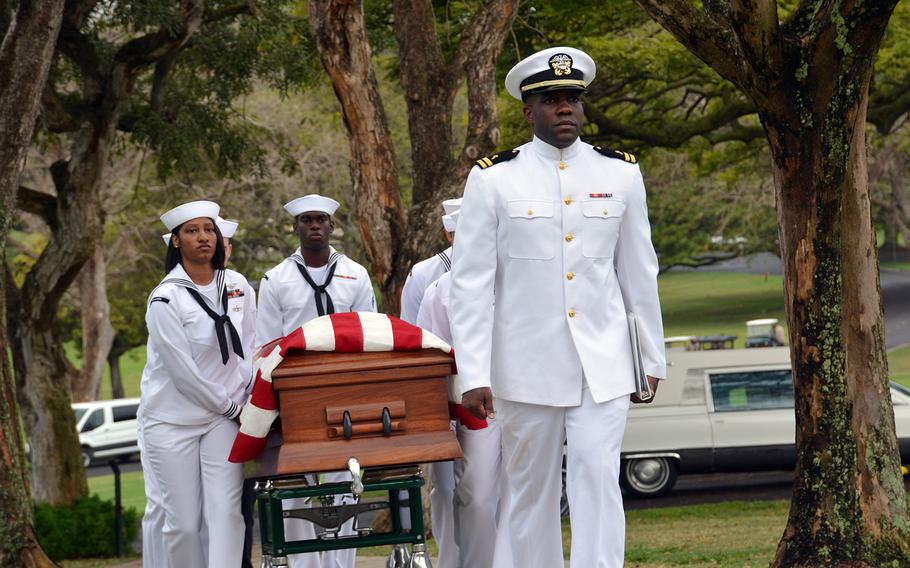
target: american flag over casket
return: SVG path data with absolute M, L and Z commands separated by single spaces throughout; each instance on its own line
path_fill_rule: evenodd
M 241 426 L 230 453 L 229 462 L 240 463 L 257 458 L 266 446 L 267 437 L 274 421 L 278 418 L 278 401 L 273 385 L 273 374 L 286 357 L 294 353 L 305 352 L 363 353 L 372 352 L 415 351 L 436 349 L 454 356 L 453 348 L 430 332 L 389 315 L 370 312 L 348 312 L 328 315 L 311 320 L 282 339 L 266 345 L 256 356 L 254 363 L 255 378 L 251 395 L 240 416 Z M 477 419 L 467 413 L 461 405 L 449 402 L 449 413 L 470 429 L 486 428 L 486 421 Z M 454 362 L 450 372 L 455 376 Z

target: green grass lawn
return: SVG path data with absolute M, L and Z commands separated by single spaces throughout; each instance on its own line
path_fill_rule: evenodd
M 124 508 L 132 507 L 141 513 L 145 509 L 146 501 L 144 489 L 143 471 L 121 473 L 121 492 L 122 504 Z M 114 484 L 114 475 L 88 477 L 89 493 L 98 495 L 104 500 L 113 500 L 115 491 Z
M 626 566 L 655 568 L 664 566 L 745 567 L 768 566 L 786 524 L 789 503 L 785 501 L 765 501 L 761 502 L 736 502 L 680 507 L 627 511 Z M 571 541 L 568 520 L 563 520 L 563 543 L 565 558 L 569 557 Z M 359 549 L 358 554 L 369 556 L 386 556 L 389 547 Z M 429 541 L 429 548 L 435 556 L 435 542 Z
M 686 272 L 670 272 L 662 275 L 658 279 L 665 334 L 666 336 L 689 335 L 737 335 L 736 347 L 744 347 L 746 328 L 745 321 L 760 318 L 777 318 L 786 328 L 786 319 L 783 295 L 782 277 L 733 273 Z

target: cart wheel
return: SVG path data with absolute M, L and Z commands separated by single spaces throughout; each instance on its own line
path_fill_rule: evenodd
M 428 551 L 425 543 L 415 543 L 412 547 L 412 555 L 407 568 L 432 568 L 432 565 Z
M 343 434 L 345 439 L 350 440 L 353 435 L 353 431 L 352 420 L 349 412 L 345 411 L 343 415 Z
M 270 558 L 272 558 L 270 556 L 266 555 L 262 555 L 261 559 L 260 568 L 271 568 L 272 566 Z
M 287 556 L 275 556 L 270 559 L 270 567 L 273 568 L 287 567 L 289 565 Z
M 384 407 L 382 414 L 382 431 L 384 436 L 391 436 L 392 430 L 392 425 L 390 412 L 388 407 Z

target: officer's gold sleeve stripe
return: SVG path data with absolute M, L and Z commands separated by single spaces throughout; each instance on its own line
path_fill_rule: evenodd
M 488 157 L 486 157 L 482 160 L 486 163 L 487 167 L 492 166 L 493 164 L 492 160 Z
M 555 86 L 579 86 L 583 88 L 587 86 L 585 81 L 576 79 L 575 80 L 569 79 L 559 79 L 557 80 L 549 80 L 525 85 L 521 87 L 521 92 L 525 92 L 534 89 Z

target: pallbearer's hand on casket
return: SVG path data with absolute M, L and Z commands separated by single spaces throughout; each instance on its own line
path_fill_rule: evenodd
M 462 398 L 462 404 L 468 412 L 479 419 L 495 418 L 495 410 L 493 407 L 493 396 L 490 387 L 480 387 L 463 393 Z

